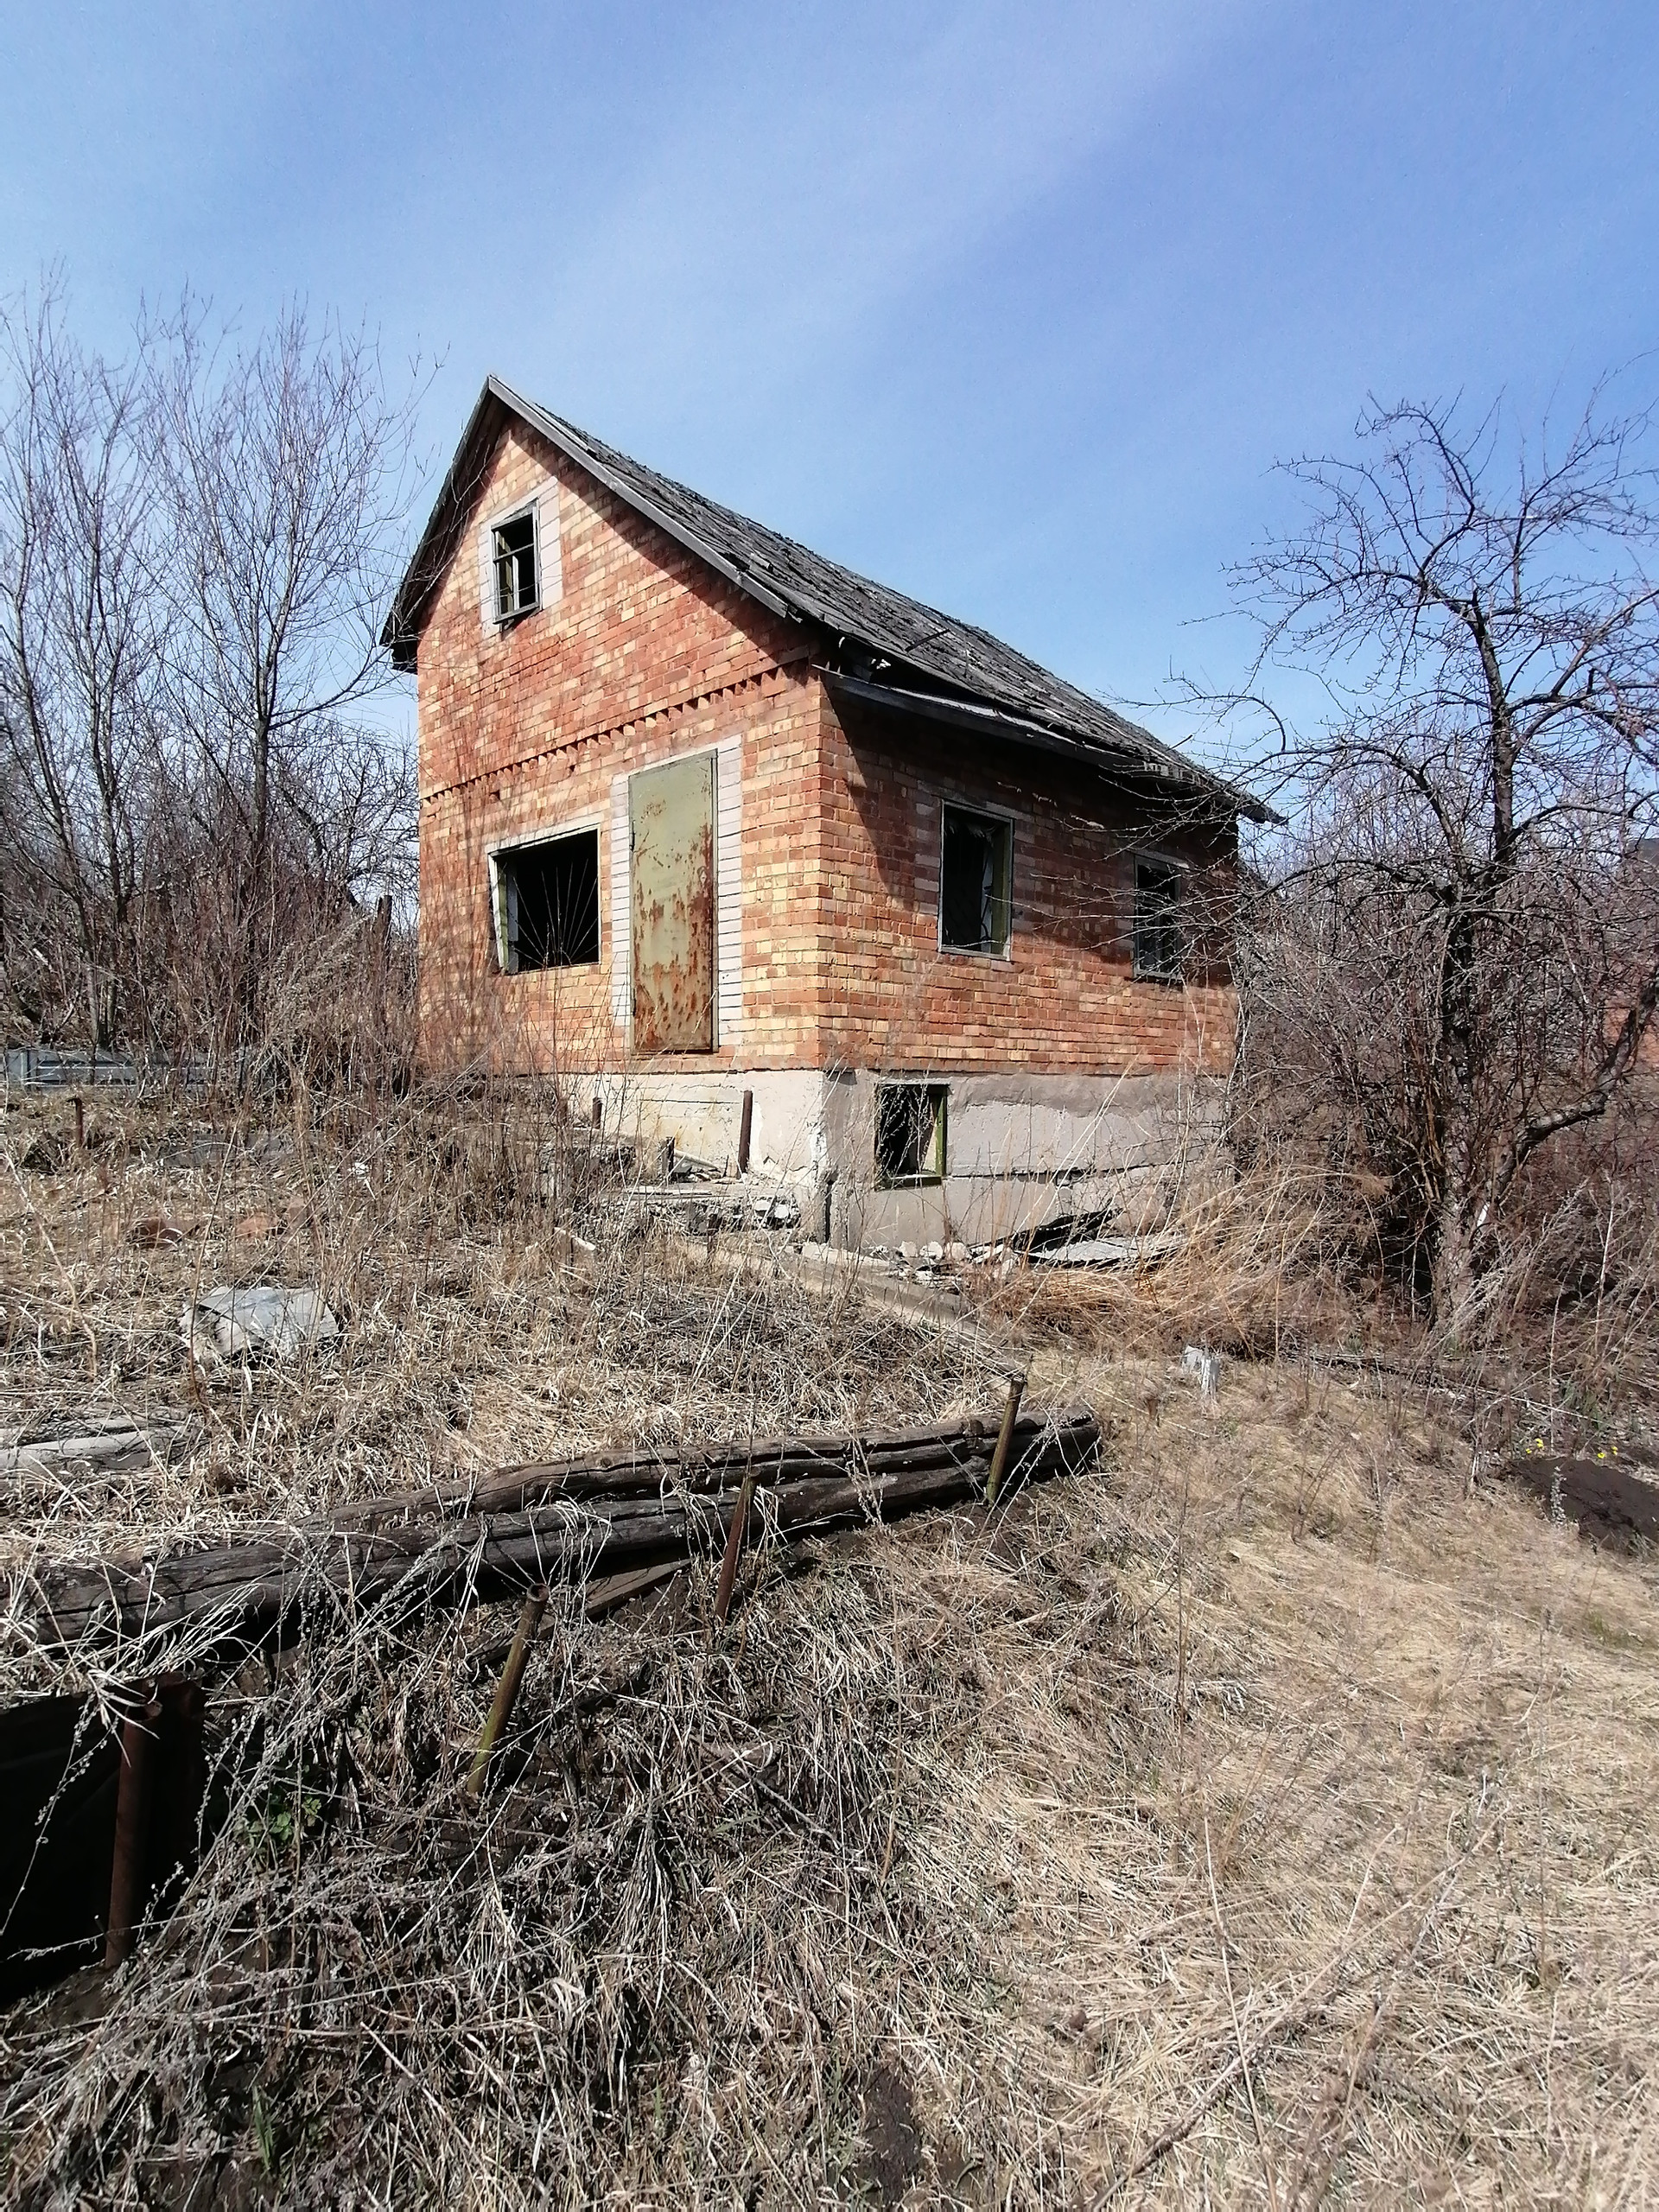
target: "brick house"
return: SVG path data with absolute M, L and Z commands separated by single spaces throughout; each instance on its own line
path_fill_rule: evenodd
M 429 1065 L 482 1062 L 558 1075 L 583 1111 L 591 1093 L 613 1126 L 677 1139 L 683 1154 L 730 1163 L 750 1093 L 753 1170 L 799 1184 L 811 1219 L 840 1239 L 991 1236 L 1052 1212 L 1107 1207 L 1171 1145 L 1171 1110 L 1199 1101 L 1230 1065 L 1234 1024 L 1225 903 L 1248 799 L 1187 759 L 988 635 L 842 569 L 581 434 L 490 378 L 473 413 L 388 619 L 384 642 L 418 678 L 422 1041 Z

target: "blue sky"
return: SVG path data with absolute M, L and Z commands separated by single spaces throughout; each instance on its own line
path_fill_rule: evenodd
M 608 7 L 24 7 L 6 0 L 0 86 L 0 288 L 9 292 L 61 258 L 81 332 L 117 346 L 141 294 L 166 302 L 187 280 L 252 326 L 295 293 L 377 328 L 391 359 L 437 356 L 422 431 L 438 471 L 489 368 L 598 435 L 835 556 L 989 627 L 1103 696 L 1145 702 L 1175 665 L 1224 679 L 1240 665 L 1223 572 L 1287 512 L 1274 459 L 1344 442 L 1363 397 L 1510 396 L 1524 415 L 1571 404 L 1609 367 L 1658 390 L 1659 10 L 1649 5 L 1312 4 Z M 1188 718 L 1168 708 L 1145 717 L 1178 736 Z

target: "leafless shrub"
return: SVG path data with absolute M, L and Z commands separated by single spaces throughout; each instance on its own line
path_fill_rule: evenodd
M 84 352 L 68 330 L 60 286 L 7 313 L 0 407 L 0 828 L 5 848 L 0 930 L 9 1031 L 155 1056 L 205 1056 L 236 1080 L 272 1053 L 263 995 L 292 959 L 308 967 L 356 917 L 381 912 L 380 940 L 412 922 L 414 772 L 407 750 L 353 720 L 388 669 L 375 640 L 408 493 L 411 399 L 391 397 L 373 346 L 329 321 L 315 330 L 298 308 L 250 346 L 206 343 L 204 314 L 188 300 L 173 326 L 145 325 L 124 363 Z
M 349 712 L 391 675 L 377 632 L 393 582 L 410 494 L 414 391 L 394 397 L 374 346 L 329 319 L 315 330 L 303 308 L 291 307 L 252 345 L 206 342 L 202 313 L 187 299 L 155 379 L 159 452 L 175 551 L 169 574 L 171 626 L 165 663 L 176 790 L 199 849 L 214 853 L 214 896 L 207 918 L 218 954 L 208 1012 L 228 1049 L 245 1047 L 262 1034 L 261 994 L 274 979 L 308 895 L 328 930 L 367 883 L 376 896 L 407 871 L 413 818 L 411 764 L 349 723 Z
M 1659 816 L 1659 605 L 1650 567 L 1659 537 L 1647 417 L 1613 419 L 1597 401 L 1563 442 L 1512 440 L 1501 411 L 1471 424 L 1456 408 L 1394 407 L 1361 422 L 1359 458 L 1297 464 L 1311 512 L 1304 531 L 1272 545 L 1240 573 L 1241 589 L 1262 625 L 1262 659 L 1316 668 L 1332 709 L 1323 730 L 1299 736 L 1278 721 L 1279 751 L 1267 762 L 1294 810 L 1289 832 L 1257 852 L 1262 880 L 1242 943 L 1243 1141 L 1296 1136 L 1336 1179 L 1370 1197 L 1380 1258 L 1446 1328 L 1467 1330 L 1503 1289 L 1529 1164 L 1568 1131 L 1602 1118 L 1643 1059 L 1659 1007 L 1659 876 L 1651 841 Z
M 3 951 L 14 997 L 48 1019 L 66 1014 L 73 976 L 60 947 L 74 945 L 73 981 L 93 1046 L 108 1052 L 132 1018 L 122 998 L 139 984 L 142 908 L 156 825 L 165 809 L 156 788 L 154 737 L 165 613 L 162 588 L 165 543 L 154 453 L 149 340 L 141 333 L 131 360 L 113 363 L 82 351 L 65 328 L 60 289 L 49 279 L 35 300 L 17 302 L 0 321 L 0 837 L 9 848 L 12 898 L 38 902 L 38 928 L 19 935 L 16 904 L 10 901 Z

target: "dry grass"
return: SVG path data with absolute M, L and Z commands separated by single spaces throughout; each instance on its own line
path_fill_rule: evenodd
M 512 1617 L 397 1625 L 388 1618 L 240 1679 L 213 1707 L 225 1820 L 176 1916 L 112 1980 L 17 2007 L 0 2028 L 9 2192 L 23 2202 L 1642 2202 L 1659 2187 L 1659 1864 L 1653 1839 L 1659 1613 L 1651 1566 L 1599 1557 L 1506 1492 L 1469 1488 L 1472 1428 L 1448 1396 L 1310 1366 L 1230 1366 L 1211 1414 L 1162 1350 L 1098 1351 L 1112 1314 L 1033 1357 L 1033 1395 L 1090 1397 L 1112 1426 L 1103 1476 L 845 1541 L 810 1562 L 757 1555 L 724 1638 L 710 1630 L 709 1575 L 596 1627 L 564 1611 L 543 1632 L 505 1770 L 480 1821 L 461 1819 L 456 1796 Z M 122 1522 L 181 1535 L 605 1435 L 874 1420 L 988 1401 L 991 1371 L 957 1341 L 662 1245 L 615 1245 L 590 1291 L 550 1271 L 524 1196 L 524 1130 L 412 1105 L 378 1128 L 288 1130 L 289 1156 L 156 1155 L 171 1122 L 52 1177 L 24 1172 L 3 1245 L 10 1420 L 62 1416 L 87 1400 L 190 1412 L 188 1456 L 129 1485 L 8 1502 L 10 1559 L 93 1547 Z M 306 1206 L 248 1266 L 321 1269 L 346 1325 L 337 1364 L 222 1378 L 198 1402 L 183 1388 L 175 1306 L 195 1273 L 226 1280 L 231 1214 L 299 1195 Z M 160 1205 L 200 1218 L 172 1252 L 137 1254 L 126 1229 Z M 39 1681 L 42 1661 L 13 1643 L 12 1682 Z
M 135 1472 L 22 1485 L 0 1529 L 0 1563 L 16 1570 L 44 1542 L 56 1557 L 92 1556 L 123 1529 L 166 1547 L 259 1522 L 283 1525 L 354 1498 L 621 1440 L 709 1441 L 812 1427 L 841 1430 L 958 1414 L 988 1386 L 988 1365 L 949 1338 L 929 1342 L 891 1316 L 861 1312 L 855 1283 L 829 1305 L 781 1275 L 764 1248 L 734 1270 L 648 1228 L 623 1191 L 576 1189 L 582 1225 L 600 1240 L 596 1262 L 575 1272 L 559 1263 L 565 1211 L 543 1202 L 543 1189 L 572 1139 L 536 1096 L 506 1090 L 464 1104 L 439 1094 L 375 1113 L 333 1106 L 275 1122 L 101 1100 L 88 1122 L 86 1154 L 71 1149 L 68 1102 L 29 1103 L 0 1125 L 0 1339 L 6 1357 L 0 1424 L 31 1437 L 77 1433 L 116 1413 L 176 1428 L 179 1448 Z M 287 1363 L 191 1374 L 180 1338 L 180 1315 L 200 1291 L 262 1281 L 315 1285 L 340 1319 L 340 1349 Z

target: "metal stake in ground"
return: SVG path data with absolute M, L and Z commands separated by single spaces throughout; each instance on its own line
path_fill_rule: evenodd
M 719 1576 L 715 1605 L 715 1626 L 723 1626 L 728 1617 L 734 1590 L 738 1562 L 755 1484 L 754 1475 L 751 1470 L 744 1478 L 730 1523 Z
M 526 1599 L 489 1715 L 486 1719 L 464 1790 L 465 1800 L 470 1807 L 481 1798 L 494 1745 L 510 1724 L 533 1640 L 548 1599 L 548 1588 L 543 1583 Z
M 1015 1371 L 1007 1376 L 1007 1394 L 1003 1418 L 994 1454 L 987 1485 L 986 1501 L 988 1507 L 995 1505 L 1005 1474 L 1019 1409 L 1027 1379 L 1024 1373 Z
M 162 1714 L 161 1700 L 153 1698 L 123 1724 L 109 1916 L 105 1956 L 105 1968 L 118 1967 L 130 1952 L 146 1871 L 153 1759 Z

